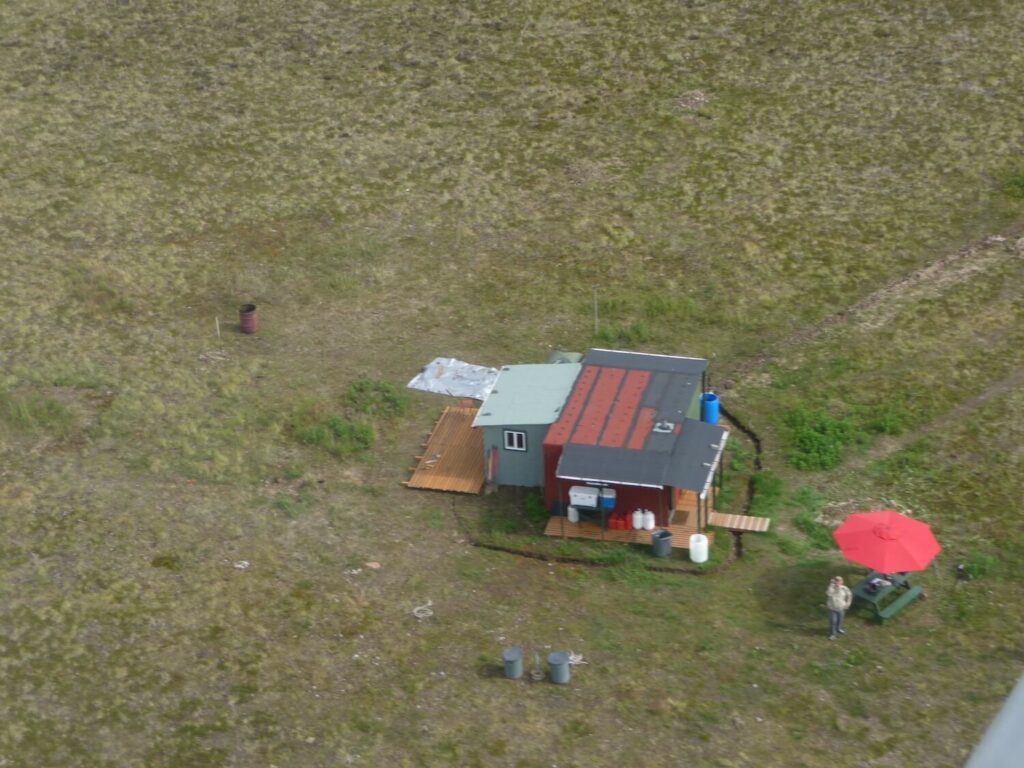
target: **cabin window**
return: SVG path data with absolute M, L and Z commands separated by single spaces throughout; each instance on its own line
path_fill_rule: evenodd
M 526 433 L 520 431 L 504 430 L 504 446 L 506 450 L 527 451 L 526 442 Z

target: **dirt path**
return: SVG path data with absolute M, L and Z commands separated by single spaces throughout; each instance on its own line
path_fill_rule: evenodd
M 863 329 L 880 328 L 894 318 L 901 308 L 926 296 L 939 294 L 944 290 L 990 268 L 1000 262 L 1024 256 L 1024 221 L 1016 223 L 999 234 L 985 236 L 969 244 L 956 253 L 944 256 L 926 266 L 893 280 L 859 301 L 805 328 L 799 330 L 775 344 L 772 351 L 763 353 L 738 368 L 734 375 L 741 384 L 751 377 L 760 374 L 766 365 L 779 359 L 796 346 L 812 342 L 835 328 L 854 323 Z
M 1024 368 L 1013 371 L 1002 379 L 993 383 L 978 395 L 925 425 L 904 435 L 879 439 L 866 453 L 851 458 L 844 463 L 844 469 L 856 471 L 862 469 L 874 461 L 893 454 L 921 438 L 954 426 L 965 419 L 987 402 L 1024 386 Z

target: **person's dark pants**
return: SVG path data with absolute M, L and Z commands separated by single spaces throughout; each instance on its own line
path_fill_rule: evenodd
M 829 609 L 829 635 L 832 636 L 839 634 L 842 629 L 845 611 L 839 610 L 833 610 Z

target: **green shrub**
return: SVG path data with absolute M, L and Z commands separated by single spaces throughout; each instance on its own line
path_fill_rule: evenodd
M 887 409 L 876 413 L 866 421 L 865 427 L 868 431 L 876 434 L 893 435 L 893 436 L 902 434 L 905 429 L 903 413 L 894 409 Z
M 997 558 L 986 553 L 976 552 L 972 552 L 968 557 L 964 563 L 964 569 L 968 575 L 974 578 L 994 574 L 997 570 L 999 562 Z
M 331 435 L 331 444 L 329 448 L 332 452 L 340 455 L 365 451 L 372 447 L 374 440 L 374 431 L 369 425 L 357 423 L 333 415 L 327 422 Z
M 1019 200 L 1024 200 L 1024 168 L 1018 168 L 1003 174 L 1000 182 L 1000 186 L 1004 194 L 1011 198 Z
M 328 438 L 328 430 L 326 426 L 322 424 L 317 424 L 297 429 L 295 435 L 299 442 L 309 445 L 322 445 L 326 443 Z
M 321 406 L 315 403 L 305 403 L 296 410 L 289 423 L 290 430 L 296 440 L 302 444 L 319 446 L 336 456 L 352 455 L 366 451 L 373 447 L 375 437 L 372 425 L 354 421 L 338 415 L 324 415 Z
M 797 408 L 787 411 L 783 418 L 786 442 L 786 458 L 794 468 L 805 470 L 828 470 L 839 466 L 843 461 L 847 447 L 852 444 L 863 440 L 863 436 L 850 418 L 836 417 L 819 410 Z
M 377 417 L 389 418 L 402 415 L 408 410 L 409 398 L 407 393 L 390 382 L 374 380 L 367 378 L 360 378 L 351 384 L 343 397 L 343 403 L 347 409 L 355 414 Z

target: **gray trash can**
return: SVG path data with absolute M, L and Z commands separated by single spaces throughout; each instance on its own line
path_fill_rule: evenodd
M 570 673 L 569 654 L 566 652 L 552 652 L 548 658 L 552 682 L 558 684 L 567 684 L 570 679 Z
M 655 557 L 666 557 L 671 554 L 672 546 L 672 535 L 671 531 L 663 529 L 652 533 L 652 550 Z
M 523 673 L 523 651 L 521 647 L 515 646 L 504 649 L 503 654 L 504 667 L 505 677 L 511 679 L 518 679 L 522 677 Z

